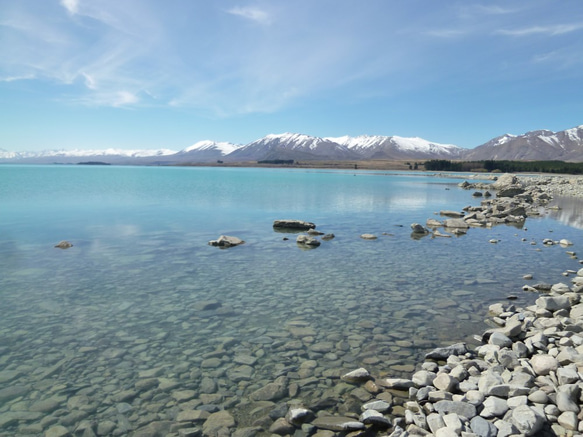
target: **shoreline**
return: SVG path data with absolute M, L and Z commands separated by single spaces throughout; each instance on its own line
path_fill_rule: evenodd
M 416 364 L 416 371 L 408 378 L 375 378 L 362 367 L 342 376 L 343 380 L 365 387 L 370 383 L 369 392 L 377 392 L 374 399 L 362 405 L 363 412 L 355 423 L 349 414 L 343 419 L 344 431 L 360 432 L 373 431 L 377 435 L 454 437 L 530 435 L 580 435 L 583 431 L 582 409 L 583 367 L 583 272 L 583 267 L 577 271 L 567 270 L 564 276 L 571 276 L 571 285 L 558 283 L 542 288 L 524 286 L 523 291 L 541 294 L 534 304 L 523 308 L 517 307 L 510 301 L 490 305 L 487 322 L 493 327 L 475 337 L 482 344 L 471 351 L 464 342 L 429 351 L 424 362 Z M 497 191 L 516 188 L 521 192 L 510 196 L 527 202 L 533 211 L 538 207 L 545 207 L 557 196 L 583 197 L 583 181 L 582 177 L 533 175 L 510 178 L 504 175 L 508 182 Z M 324 418 L 317 423 L 318 427 L 331 430 L 343 420 Z M 490 184 L 464 182 L 458 185 L 467 189 L 491 189 Z M 562 240 L 542 242 L 569 248 L 574 243 Z M 378 395 L 390 392 L 390 402 Z M 486 201 L 481 203 L 491 206 L 501 201 Z M 491 226 L 493 223 L 480 223 L 479 226 Z M 576 258 L 575 252 L 568 250 L 572 257 Z
M 273 281 L 273 293 L 257 292 L 245 301 L 238 291 L 212 286 L 197 294 L 181 268 L 162 272 L 163 282 L 149 290 L 144 279 L 128 287 L 119 286 L 122 273 L 109 279 L 87 274 L 88 281 L 99 283 L 87 291 L 120 290 L 112 300 L 106 293 L 79 294 L 79 305 L 64 305 L 77 297 L 75 283 L 36 309 L 34 297 L 44 296 L 42 288 L 59 290 L 64 278 L 78 278 L 73 274 L 48 283 L 27 299 L 14 297 L 13 315 L 6 313 L 6 329 L 20 325 L 19 314 L 44 328 L 32 330 L 16 349 L 7 339 L 0 347 L 6 367 L 0 373 L 0 400 L 7 400 L 0 410 L 0 436 L 16 435 L 60 437 L 73 436 L 261 437 L 265 436 L 324 437 L 355 437 L 384 436 L 428 419 L 427 405 L 438 402 L 410 397 L 409 391 L 387 386 L 387 380 L 395 376 L 412 381 L 417 369 L 445 373 L 446 362 L 422 365 L 428 350 L 463 340 L 474 349 L 482 344 L 482 331 L 488 329 L 483 317 L 494 302 L 526 307 L 534 303 L 535 291 L 521 293 L 523 267 L 537 279 L 553 283 L 566 263 L 562 247 L 540 248 L 543 237 L 567 237 L 580 244 L 580 233 L 564 227 L 556 229 L 553 220 L 515 223 L 490 231 L 470 228 L 493 226 L 500 221 L 515 220 L 521 207 L 530 213 L 555 218 L 554 200 L 535 193 L 546 206 L 519 205 L 525 201 L 520 196 L 499 200 L 458 189 L 460 180 L 414 180 L 420 173 L 408 172 L 404 182 L 433 185 L 432 194 L 441 197 L 430 207 L 395 221 L 376 216 L 365 225 L 336 229 L 340 238 L 322 250 L 344 248 L 343 236 L 357 237 L 360 231 L 374 231 L 384 243 L 354 243 L 356 247 L 384 256 L 363 257 L 373 268 L 347 263 L 338 272 L 346 282 L 331 281 L 318 261 L 321 249 L 293 259 L 314 259 L 309 294 L 298 296 L 302 286 L 294 280 L 289 286 Z M 143 268 L 138 255 L 153 252 L 152 261 L 168 250 L 184 250 L 190 244 L 174 243 L 184 236 L 175 232 L 159 232 L 144 251 L 115 249 L 113 259 L 131 268 Z M 453 206 L 468 219 L 467 237 L 444 239 L 454 228 L 442 224 L 451 218 L 438 208 Z M 245 248 L 224 252 L 205 248 L 210 262 L 216 253 L 241 260 L 241 267 L 231 270 L 235 278 L 247 266 Z M 60 267 L 87 242 L 73 238 L 74 248 L 65 252 L 50 248 Z M 242 314 L 279 315 L 273 322 L 246 323 Z M 340 416 L 358 424 L 355 431 L 341 431 Z M 419 225 L 421 232 L 417 237 L 409 222 L 427 217 L 433 220 Z M 349 187 L 360 182 L 349 170 L 341 172 Z M 199 282 L 215 281 L 216 276 L 199 268 Z M 87 322 L 64 326 L 61 321 L 87 315 Z M 448 262 L 432 266 L 433 257 L 419 256 L 426 250 Z M 340 261 L 348 252 L 333 251 L 323 259 Z M 496 215 L 475 209 L 485 198 Z M 249 247 L 265 232 L 244 235 Z M 330 321 L 321 322 L 311 315 L 330 311 Z M 559 205 L 576 206 L 577 215 L 583 202 L 559 200 Z M 370 375 L 345 375 L 363 365 Z M 456 176 L 477 184 L 485 181 L 465 174 Z M 415 285 L 403 287 L 389 282 L 400 278 Z M 257 268 L 252 279 L 269 273 L 269 268 Z M 102 272 L 119 263 L 105 262 L 95 272 Z M 411 257 L 391 258 L 391 253 L 403 253 L 411 249 Z M 361 419 L 362 405 L 379 402 L 367 408 L 371 411 Z M 171 258 L 186 264 L 193 260 L 187 255 Z M 433 383 L 415 390 L 438 392 Z M 325 230 L 335 220 L 317 220 Z M 268 231 L 270 241 L 280 241 L 282 236 Z M 145 304 L 142 289 L 154 291 Z M 295 175 L 299 178 L 319 171 L 305 170 Z M 380 171 L 366 174 L 380 176 L 399 173 Z M 296 251 L 295 235 L 286 248 Z M 509 246 L 518 256 L 505 259 Z M 469 263 L 466 250 L 478 253 Z M 411 427 L 411 436 L 427 433 Z M 487 241 L 492 237 L 500 238 L 498 246 Z M 510 291 L 519 299 L 507 303 Z M 155 274 L 144 274 L 148 280 L 158 280 Z M 282 175 L 271 171 L 269 181 Z M 382 177 L 373 183 L 386 187 Z M 166 289 L 177 279 L 175 291 Z M 74 262 L 68 268 L 85 266 Z M 152 248 L 163 242 L 163 250 Z M 505 321 L 512 316 L 495 316 Z M 192 172 L 178 172 L 188 178 Z
M 376 377 L 361 367 L 341 376 L 341 383 L 350 384 L 355 392 L 360 392 L 362 414 L 348 411 L 342 415 L 331 415 L 324 410 L 313 411 L 291 399 L 286 415 L 275 420 L 267 430 L 273 435 L 312 435 L 317 437 L 354 436 L 421 436 L 454 437 L 533 435 L 578 435 L 583 432 L 582 408 L 583 377 L 583 269 L 565 271 L 572 284 L 559 283 L 537 287 L 524 286 L 522 291 L 540 294 L 535 303 L 524 308 L 516 307 L 511 300 L 490 305 L 487 321 L 491 328 L 474 337 L 481 344 L 472 350 L 464 342 L 428 351 L 424 362 L 415 364 L 415 370 L 409 378 Z M 583 177 L 532 175 L 526 176 L 502 175 L 496 191 L 510 194 L 481 202 L 487 210 L 506 209 L 508 213 L 487 217 L 469 224 L 465 230 L 473 226 L 488 227 L 501 223 L 512 223 L 516 218 L 511 212 L 522 211 L 526 220 L 528 213 L 537 216 L 539 208 L 547 208 L 556 196 L 583 198 Z M 491 189 L 495 185 L 479 183 L 459 183 L 465 189 Z M 559 244 L 576 258 L 576 253 L 570 250 L 572 242 L 566 240 L 546 241 L 542 244 Z M 433 224 L 433 235 L 443 236 L 436 228 L 444 226 L 428 220 L 428 227 Z M 470 207 L 474 215 L 478 207 Z

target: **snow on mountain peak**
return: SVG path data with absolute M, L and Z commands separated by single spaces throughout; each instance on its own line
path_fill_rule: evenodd
M 226 142 L 216 142 L 208 140 L 204 140 L 196 143 L 186 148 L 181 151 L 182 153 L 186 153 L 194 151 L 212 150 L 216 150 L 220 151 L 223 155 L 227 155 L 235 150 L 241 146 Z

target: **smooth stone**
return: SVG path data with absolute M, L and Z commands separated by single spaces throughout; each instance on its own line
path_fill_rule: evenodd
M 431 432 L 435 434 L 438 429 L 443 428 L 446 426 L 441 415 L 436 413 L 432 413 L 427 416 L 426 421 L 427 419 L 427 424 Z
M 548 375 L 552 371 L 556 371 L 559 365 L 559 363 L 556 358 L 546 354 L 537 354 L 530 359 L 530 363 L 533 369 L 537 375 Z
M 318 428 L 333 431 L 354 431 L 361 430 L 365 429 L 365 425 L 351 417 L 335 416 L 320 416 L 312 421 L 312 425 Z
M 16 411 L 9 411 L 4 413 L 0 413 L 0 429 L 9 426 L 13 425 L 21 421 L 32 421 L 37 420 L 44 416 L 42 412 Z
M 221 429 L 225 428 L 226 429 L 234 427 L 236 424 L 235 420 L 231 414 L 227 411 L 224 410 L 213 413 L 207 418 L 202 427 L 203 434 L 212 437 L 217 437 Z
M 385 413 L 389 411 L 391 408 L 391 403 L 389 403 L 383 400 L 373 400 L 362 405 L 361 409 L 364 411 L 369 410 L 373 410 L 377 411 L 381 413 Z
M 399 390 L 407 390 L 410 388 L 416 386 L 412 380 L 401 378 L 385 378 L 377 381 L 378 384 L 384 387 Z
M 305 408 L 300 408 L 290 407 L 289 411 L 285 415 L 285 419 L 290 423 L 294 425 L 299 426 L 303 423 L 308 421 L 314 418 L 314 414 L 309 410 Z
M 512 341 L 512 340 L 501 332 L 493 332 L 490 337 L 488 341 L 489 344 L 496 345 L 502 347 L 511 347 L 513 342 Z
M 45 432 L 44 436 L 47 437 L 67 437 L 71 436 L 71 435 L 67 428 L 61 425 L 57 425 L 50 428 Z
M 370 373 L 364 368 L 359 368 L 341 376 L 341 379 L 348 382 L 353 383 L 363 382 L 370 379 L 371 377 Z
M 254 401 L 276 401 L 285 397 L 288 393 L 287 382 L 287 378 L 283 377 L 279 377 L 275 382 L 269 383 L 254 392 L 250 394 L 249 398 Z
M 435 437 L 457 437 L 461 434 L 457 432 L 448 427 L 438 429 L 435 433 Z
M 182 428 L 178 430 L 178 437 L 200 437 L 202 434 L 202 430 L 199 428 L 194 427 L 190 428 Z M 251 437 L 253 436 L 249 436 L 247 437 Z
M 289 423 L 285 418 L 282 417 L 277 419 L 273 422 L 269 428 L 269 433 L 283 436 L 286 435 L 292 435 L 295 430 L 295 426 Z
M 443 416 L 442 417 L 445 424 L 447 428 L 453 431 L 457 434 L 461 433 L 463 426 L 462 422 L 457 414 L 453 413 L 451 413 Z
M 176 422 L 192 422 L 203 421 L 209 418 L 211 414 L 207 411 L 201 410 L 184 410 L 180 411 L 176 417 Z
M 138 429 L 133 433 L 132 437 L 155 437 L 166 436 L 170 429 L 172 422 L 168 421 L 154 421 Z
M 497 428 L 493 424 L 482 417 L 478 416 L 474 416 L 470 421 L 470 427 L 473 433 L 480 437 L 496 437 L 498 432 Z
M 456 343 L 456 344 L 446 347 L 437 348 L 426 354 L 425 358 L 439 361 L 446 360 L 449 356 L 454 355 L 464 355 L 469 352 L 465 343 Z
M 433 381 L 433 384 L 437 389 L 448 392 L 452 392 L 456 391 L 459 386 L 459 381 L 448 374 L 444 373 L 439 373 Z
M 536 390 L 528 395 L 528 400 L 531 402 L 539 404 L 545 404 L 549 403 L 549 398 L 547 394 L 542 390 Z
M 420 370 L 412 375 L 412 380 L 416 385 L 420 387 L 429 386 L 433 384 L 433 382 L 437 376 L 436 373 L 425 370 Z
M 17 385 L 8 387 L 0 389 L 0 404 L 5 402 L 19 397 L 29 392 L 29 388 L 21 385 Z
M 370 240 L 376 240 L 377 238 L 378 237 L 373 234 L 372 234 L 364 233 L 366 234 L 361 234 L 360 237 L 361 239 Z
M 509 408 L 506 400 L 504 399 L 493 396 L 488 396 L 483 403 L 483 409 L 480 413 L 480 416 L 489 419 L 496 417 L 502 417 L 507 412 Z
M 468 403 L 444 400 L 440 400 L 434 404 L 435 411 L 443 415 L 453 413 L 457 414 L 459 416 L 463 416 L 469 419 L 475 417 L 477 413 L 476 408 L 474 405 Z
M 567 430 L 577 431 L 579 422 L 576 412 L 568 411 L 563 413 L 557 418 L 557 422 L 564 428 Z
M 49 398 L 49 399 L 42 400 L 34 403 L 29 407 L 29 411 L 36 412 L 50 413 L 58 409 L 61 405 L 63 401 L 62 399 Z
M 359 417 L 360 422 L 366 425 L 373 425 L 378 427 L 387 428 L 391 426 L 391 422 L 383 416 L 383 414 L 375 410 L 370 409 L 363 412 Z

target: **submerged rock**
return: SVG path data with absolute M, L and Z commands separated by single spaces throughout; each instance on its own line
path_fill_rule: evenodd
M 66 249 L 73 247 L 73 244 L 68 241 L 64 240 L 63 240 L 54 246 L 55 248 Z
M 305 235 L 299 235 L 296 240 L 296 243 L 299 245 L 314 247 L 317 247 L 321 245 L 320 241 L 315 238 Z
M 218 247 L 222 248 L 226 248 L 240 245 L 245 243 L 246 242 L 242 240 L 237 237 L 221 235 L 217 240 L 212 240 L 208 242 L 209 245 Z

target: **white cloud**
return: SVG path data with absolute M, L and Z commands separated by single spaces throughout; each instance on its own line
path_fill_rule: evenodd
M 226 11 L 227 13 L 245 18 L 256 22 L 260 24 L 267 25 L 271 24 L 272 20 L 271 16 L 265 11 L 257 8 L 247 7 L 236 7 Z
M 577 23 L 575 24 L 564 24 L 544 26 L 534 26 L 516 29 L 498 29 L 495 33 L 503 35 L 514 36 L 527 36 L 540 34 L 552 36 L 575 32 L 583 29 L 583 23 Z
M 120 91 L 116 93 L 116 97 L 113 102 L 113 106 L 119 107 L 122 106 L 130 105 L 138 103 L 139 99 L 136 95 L 128 91 Z
M 79 9 L 79 0 L 61 0 L 61 4 L 69 13 L 74 15 L 78 13 Z

